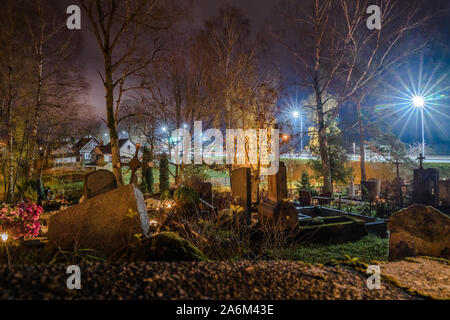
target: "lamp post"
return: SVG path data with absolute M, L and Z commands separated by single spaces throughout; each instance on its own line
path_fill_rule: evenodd
M 301 138 L 301 142 L 300 140 L 301 146 L 301 153 L 303 150 L 303 117 L 301 117 L 299 112 L 298 111 L 294 111 L 292 114 L 292 116 L 295 118 L 299 118 L 300 116 L 300 122 Z
M 422 143 L 422 154 L 424 157 L 425 153 L 425 148 L 424 129 L 424 117 L 425 99 L 421 96 L 415 96 L 412 98 L 412 102 L 414 107 L 419 109 L 421 116 L 421 123 Z

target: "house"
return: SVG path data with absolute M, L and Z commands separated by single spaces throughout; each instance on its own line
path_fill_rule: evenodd
M 52 150 L 52 156 L 54 165 L 61 166 L 74 166 L 80 163 L 86 164 L 91 162 L 91 150 L 101 143 L 94 137 L 84 137 L 79 140 L 74 144 L 70 142 L 56 149 Z
M 54 164 L 58 166 L 67 166 L 65 165 L 73 166 L 79 164 L 86 166 L 103 166 L 112 162 L 111 143 L 105 145 L 95 137 L 87 137 L 79 140 L 77 143 L 73 144 L 69 143 L 52 151 L 52 155 L 54 160 Z M 119 139 L 119 145 L 121 158 L 121 162 L 126 163 L 135 156 L 136 146 L 130 139 L 126 138 L 127 139 Z
M 79 153 L 74 151 L 73 149 L 73 145 L 69 143 L 68 145 L 65 145 L 58 148 L 52 151 L 53 162 L 55 166 L 72 165 L 76 165 L 79 160 Z
M 106 145 L 100 144 L 94 148 L 91 152 L 91 157 L 92 161 L 98 165 L 103 163 L 104 164 L 110 163 L 112 160 L 111 145 L 110 143 Z M 127 139 L 119 139 L 119 148 L 120 152 L 121 162 L 126 163 L 130 161 L 134 157 L 136 150 L 136 146 L 130 139 L 126 138 Z
M 92 162 L 91 157 L 92 159 L 92 152 L 100 143 L 101 142 L 94 137 L 89 137 L 87 138 L 83 138 L 74 145 L 74 150 L 79 152 L 81 162 L 90 163 Z

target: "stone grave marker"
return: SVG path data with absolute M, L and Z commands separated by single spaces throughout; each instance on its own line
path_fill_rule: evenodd
M 355 187 L 353 179 L 352 179 L 349 186 L 348 191 L 348 197 L 355 197 Z
M 267 196 L 268 200 L 275 202 L 281 202 L 288 198 L 286 168 L 284 162 L 280 162 L 279 166 L 279 170 L 277 174 L 273 175 L 267 175 L 268 187 L 268 194 Z
M 208 182 L 205 182 L 198 179 L 192 178 L 194 179 L 190 179 L 185 182 L 186 187 L 188 187 L 192 189 L 198 193 L 202 199 L 203 200 L 212 205 L 213 199 L 212 183 Z
M 423 161 L 425 158 L 421 153 L 419 157 L 420 164 L 418 169 L 414 169 L 413 192 L 413 203 L 418 204 L 430 205 L 435 207 L 439 207 L 439 173 L 437 169 L 433 168 L 423 169 Z
M 252 191 L 251 182 L 251 173 L 250 168 L 245 167 L 241 167 L 236 169 L 231 172 L 231 189 L 233 198 L 237 199 L 238 204 L 244 208 L 244 211 L 247 216 L 247 221 L 250 222 L 251 220 Z
M 117 183 L 114 175 L 111 171 L 105 170 L 98 170 L 84 175 L 84 200 L 89 199 L 104 193 L 108 192 L 117 188 Z
M 439 183 L 439 192 L 440 206 L 450 206 L 450 180 L 440 180 Z
M 389 260 L 399 259 L 410 256 L 427 256 L 440 257 L 450 259 L 450 218 L 436 209 L 430 206 L 420 205 L 412 205 L 393 214 L 389 219 L 387 225 L 389 232 Z
M 312 202 L 312 196 L 310 191 L 308 190 L 300 190 L 299 193 L 299 202 L 300 202 L 302 206 L 310 206 Z
M 290 227 L 298 225 L 298 213 L 293 203 L 287 202 L 287 190 L 286 167 L 284 162 L 279 162 L 279 170 L 277 174 L 267 176 L 268 184 L 268 194 L 267 198 L 263 200 L 259 206 L 258 212 L 260 221 L 264 223 L 268 222 L 273 225 L 283 228 Z
M 47 249 L 61 248 L 63 250 L 73 251 L 75 247 L 79 249 L 93 249 L 105 254 L 110 254 L 126 245 L 131 241 L 135 239 L 135 235 L 147 236 L 149 231 L 149 220 L 143 195 L 140 190 L 130 184 L 86 200 L 79 204 L 71 207 L 52 216 L 49 221 L 48 238 Z
M 367 181 L 361 181 L 361 192 L 362 200 L 365 201 L 374 201 L 380 194 L 381 185 L 380 180 L 372 178 Z
M 402 204 L 404 195 L 403 189 L 404 185 L 404 181 L 402 178 L 398 177 L 392 181 L 391 187 L 392 193 L 393 198 L 397 203 Z

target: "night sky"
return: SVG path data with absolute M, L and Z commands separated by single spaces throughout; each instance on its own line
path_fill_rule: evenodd
M 252 32 L 256 32 L 265 26 L 264 24 L 270 16 L 276 1 L 270 0 L 243 0 L 239 1 L 215 0 L 194 0 L 194 6 L 191 10 L 189 21 L 193 29 L 199 29 L 203 27 L 205 21 L 211 17 L 217 15 L 219 8 L 228 4 L 241 8 L 246 16 L 250 19 Z M 88 102 L 92 105 L 99 116 L 105 117 L 105 110 L 104 89 L 97 71 L 102 69 L 102 58 L 94 38 L 90 31 L 87 19 L 82 19 L 82 24 L 83 46 L 81 56 L 87 77 L 91 86 Z
M 430 27 L 438 40 L 434 42 L 431 48 L 421 57 L 413 59 L 406 64 L 412 74 L 417 73 L 417 64 L 420 58 L 424 58 L 424 70 L 429 73 L 434 70 L 434 64 L 438 62 L 444 65 L 436 73 L 443 74 L 448 74 L 450 69 L 450 0 L 423 0 L 424 10 L 433 13 L 444 12 L 434 18 Z M 217 15 L 218 9 L 227 4 L 241 8 L 250 21 L 253 34 L 260 32 L 266 25 L 272 22 L 273 8 L 278 2 L 273 0 L 243 0 L 239 1 L 223 0 L 194 0 L 194 5 L 190 14 L 189 24 L 193 30 L 200 29 L 208 18 Z M 93 107 L 98 116 L 104 117 L 105 113 L 104 98 L 104 89 L 98 74 L 101 69 L 102 58 L 87 24 L 87 19 L 82 19 L 82 25 L 83 44 L 80 57 L 85 68 L 86 76 L 91 86 L 88 101 Z M 436 121 L 440 121 L 440 125 L 434 125 L 430 124 L 426 129 L 426 141 L 432 145 L 435 153 L 444 154 L 450 154 L 450 145 L 449 118 L 436 116 Z M 406 129 L 404 124 L 393 128 L 394 133 L 399 134 L 402 141 L 409 143 L 420 140 L 418 118 L 412 118 Z M 272 57 L 279 61 L 282 70 L 286 70 L 284 75 L 285 87 L 288 88 L 295 83 L 295 75 L 289 73 L 290 67 L 282 55 Z M 442 112 L 449 116 L 450 97 L 449 76 L 442 86 L 446 98 L 438 102 L 442 105 Z M 401 76 L 407 69 L 401 69 L 397 71 Z

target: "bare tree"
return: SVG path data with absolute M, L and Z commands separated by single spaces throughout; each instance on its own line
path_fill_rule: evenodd
M 33 97 L 32 120 L 30 143 L 29 161 L 29 168 L 28 177 L 31 177 L 34 171 L 35 162 L 37 151 L 38 128 L 42 109 L 46 107 L 53 99 L 54 92 L 58 91 L 58 87 L 73 87 L 75 91 L 79 91 L 80 88 L 86 89 L 85 82 L 79 74 L 76 74 L 76 69 L 66 67 L 69 61 L 74 64 L 72 55 L 76 47 L 76 33 L 71 32 L 66 29 L 64 16 L 60 14 L 62 7 L 48 1 L 38 0 L 33 3 L 27 16 L 27 23 L 31 41 L 31 56 L 33 60 L 33 80 L 32 93 Z M 71 92 L 73 95 L 78 92 Z
M 284 33 L 272 30 L 272 35 L 288 50 L 299 64 L 302 77 L 301 86 L 311 88 L 315 96 L 315 103 L 311 107 L 317 115 L 316 127 L 319 143 L 320 156 L 322 164 L 324 181 L 323 192 L 332 194 L 333 190 L 331 179 L 330 161 L 327 151 L 327 129 L 335 120 L 342 105 L 367 85 L 383 76 L 410 54 L 423 48 L 423 44 L 404 46 L 407 35 L 421 25 L 426 18 L 420 17 L 417 7 L 413 4 L 406 5 L 400 0 L 379 0 L 374 3 L 366 0 L 311 0 L 300 5 L 294 1 L 283 1 L 281 8 L 283 17 L 288 23 Z M 381 29 L 369 30 L 366 23 L 368 17 L 366 10 L 371 4 L 377 4 L 381 9 Z M 329 99 L 335 99 L 337 102 L 335 107 L 325 111 L 324 106 Z
M 81 5 L 86 13 L 98 45 L 103 56 L 103 73 L 99 73 L 105 88 L 106 98 L 106 109 L 107 117 L 106 121 L 109 131 L 111 147 L 113 172 L 119 185 L 123 183 L 122 178 L 117 127 L 119 111 L 122 99 L 127 92 L 140 88 L 140 84 L 133 81 L 134 77 L 148 67 L 158 56 L 162 49 L 160 31 L 167 30 L 179 15 L 181 10 L 170 1 L 163 2 L 156 0 L 112 0 L 108 1 L 96 0 L 81 0 Z
M 26 71 L 25 48 L 20 46 L 20 42 L 25 36 L 22 29 L 20 28 L 22 20 L 18 13 L 20 6 L 24 4 L 20 1 L 6 1 L 4 10 L 0 16 L 2 33 L 0 39 L 0 50 L 1 62 L 0 67 L 1 71 L 3 100 L 6 115 L 7 145 L 7 173 L 5 176 L 5 187 L 7 184 L 7 189 L 6 202 L 12 202 L 14 199 L 14 179 L 15 155 L 14 150 L 16 129 L 14 115 L 15 109 L 22 97 L 20 85 L 25 76 Z

